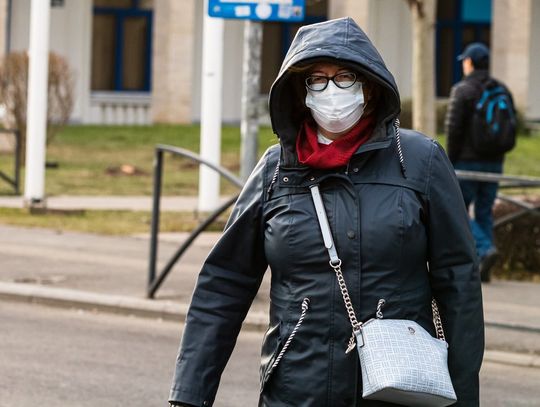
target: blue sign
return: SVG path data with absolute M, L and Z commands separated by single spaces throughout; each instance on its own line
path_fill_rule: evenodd
M 209 16 L 214 17 L 237 19 L 246 19 L 258 21 L 275 21 L 298 22 L 303 21 L 305 13 L 305 0 L 209 0 L 208 9 Z

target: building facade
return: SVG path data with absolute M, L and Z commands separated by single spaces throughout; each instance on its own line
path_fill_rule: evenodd
M 71 121 L 79 123 L 128 124 L 167 123 L 191 123 L 200 121 L 202 44 L 204 0 L 51 0 L 50 35 L 50 49 L 67 59 L 75 74 L 75 106 Z M 528 119 L 540 119 L 540 79 L 533 72 L 540 72 L 540 6 L 540 0 L 440 0 L 437 10 L 436 43 L 436 88 L 438 97 L 446 97 L 452 84 L 461 78 L 461 69 L 456 57 L 467 43 L 481 41 L 492 47 L 492 73 L 507 83 L 514 93 L 517 105 Z M 352 16 L 375 43 L 395 77 L 404 100 L 411 97 L 412 47 L 411 14 L 406 0 L 306 0 L 306 24 L 344 16 Z M 223 120 L 232 123 L 240 121 L 243 21 L 228 19 L 225 23 L 224 45 Z M 300 24 L 265 22 L 263 30 L 262 72 L 260 88 L 262 106 L 289 44 Z M 0 0 L 0 57 L 11 51 L 28 50 L 30 11 L 31 0 Z

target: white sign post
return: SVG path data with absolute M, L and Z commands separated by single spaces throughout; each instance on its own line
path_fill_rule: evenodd
M 28 96 L 27 107 L 26 164 L 24 198 L 26 206 L 38 206 L 44 204 L 45 165 L 46 145 L 47 95 L 48 61 L 49 31 L 50 4 L 49 0 L 32 0 L 31 5 L 30 28 L 29 61 Z
M 205 11 L 203 27 L 202 85 L 200 153 L 201 157 L 217 165 L 220 165 L 221 143 L 222 94 L 223 51 L 224 19 L 209 17 Z M 217 172 L 202 164 L 200 168 L 198 210 L 202 212 L 214 211 L 219 206 L 220 176 Z
M 221 121 L 223 56 L 224 18 L 243 19 L 255 21 L 303 21 L 305 12 L 305 0 L 205 0 L 205 7 L 203 33 L 202 88 L 200 156 L 219 166 L 221 143 Z M 260 71 L 260 52 L 262 29 L 260 23 L 246 24 L 246 30 L 244 47 L 250 47 L 244 50 L 244 77 L 242 127 L 242 177 L 246 179 L 256 162 L 257 142 L 256 135 L 258 126 L 256 104 Z M 212 211 L 219 206 L 219 174 L 202 164 L 200 169 L 198 210 L 202 212 Z

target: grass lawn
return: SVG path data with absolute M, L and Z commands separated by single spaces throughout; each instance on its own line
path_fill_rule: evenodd
M 61 195 L 151 195 L 154 149 L 156 144 L 167 144 L 199 152 L 199 126 L 157 125 L 153 126 L 67 126 L 47 148 L 47 161 L 58 164 L 58 168 L 47 168 L 46 173 L 46 192 L 48 196 Z M 196 195 L 198 186 L 198 166 L 189 160 L 166 154 L 163 181 L 163 194 L 168 195 Z M 235 173 L 239 173 L 239 157 L 240 129 L 236 127 L 224 127 L 222 133 L 222 165 Z M 270 145 L 276 143 L 277 139 L 268 128 L 262 128 L 259 136 L 260 154 Z M 0 158 L 0 170 L 8 174 L 12 173 L 13 161 L 9 155 L 3 154 Z M 222 180 L 223 193 L 231 193 L 237 189 L 227 181 Z M 8 184 L 0 181 L 0 194 L 4 195 L 13 193 Z M 135 175 L 127 175 L 119 170 L 125 164 L 135 169 Z M 24 180 L 24 170 L 21 179 Z
M 151 213 L 142 211 L 114 211 L 110 210 L 74 211 L 49 211 L 45 213 L 30 213 L 28 209 L 0 208 L 0 224 L 28 227 L 40 227 L 64 231 L 72 231 L 110 235 L 130 235 L 146 233 L 150 233 Z M 193 212 L 160 212 L 160 232 L 190 232 L 198 226 L 199 221 Z M 208 230 L 219 231 L 223 230 L 226 219 L 225 215 L 214 222 Z

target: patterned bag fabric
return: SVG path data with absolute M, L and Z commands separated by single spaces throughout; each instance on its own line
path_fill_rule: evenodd
M 447 343 L 442 339 L 434 338 L 422 327 L 414 321 L 406 320 L 383 319 L 381 310 L 384 300 L 380 300 L 377 313 L 377 317 L 366 322 L 355 332 L 357 348 L 361 367 L 363 387 L 363 398 L 391 402 L 411 406 L 447 406 L 457 401 L 450 377 L 447 365 Z

